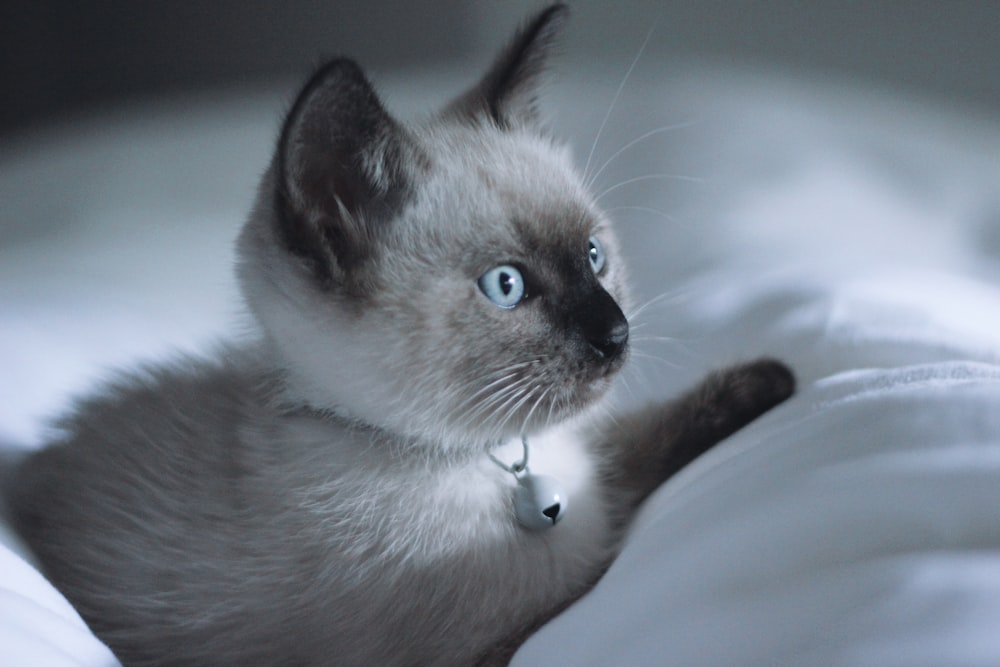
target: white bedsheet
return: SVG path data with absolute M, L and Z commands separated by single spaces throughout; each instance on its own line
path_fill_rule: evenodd
M 640 302 L 652 302 L 635 319 L 636 353 L 618 395 L 624 405 L 677 393 L 712 367 L 764 353 L 786 359 L 801 378 L 798 395 L 698 460 L 659 490 L 644 507 L 622 555 L 594 591 L 535 635 L 515 658 L 515 664 L 838 665 L 999 665 L 1000 654 L 1000 127 L 991 119 L 935 110 L 930 103 L 837 85 L 719 71 L 650 74 L 630 81 L 594 151 L 591 174 L 631 139 L 662 126 L 680 125 L 649 137 L 610 162 L 597 179 L 599 190 L 639 177 L 608 192 L 601 202 L 619 219 Z M 0 442 L 8 449 L 35 444 L 44 437 L 43 419 L 113 366 L 182 349 L 197 350 L 237 327 L 229 247 L 269 153 L 282 97 L 263 93 L 141 108 L 26 139 L 0 154 Z M 112 660 L 63 599 L 13 549 L 0 548 L 0 664 L 103 665 Z M 620 72 L 575 72 L 552 94 L 552 107 L 584 163 Z M 449 73 L 384 82 L 397 107 L 422 109 L 462 84 Z

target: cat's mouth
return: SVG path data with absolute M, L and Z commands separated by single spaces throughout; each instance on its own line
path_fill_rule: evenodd
M 624 366 L 628 357 L 628 347 L 626 346 L 612 358 L 606 359 L 596 367 L 593 377 L 588 383 L 590 391 L 593 397 L 591 400 L 595 400 L 601 397 L 610 387 L 618 374 Z
M 625 348 L 612 359 L 605 363 L 601 372 L 601 378 L 613 379 L 621 370 L 627 361 L 629 349 L 626 344 Z
M 590 351 L 573 359 L 560 355 L 554 357 L 540 357 L 510 365 L 502 372 L 489 373 L 484 385 L 469 389 L 469 393 L 454 396 L 455 403 L 449 421 L 475 433 L 501 439 L 527 432 L 541 430 L 584 411 L 602 398 L 612 386 L 628 355 L 627 337 L 622 337 L 619 341 L 606 347 L 603 353 Z
M 627 361 L 629 348 L 626 339 L 616 345 L 613 353 L 601 355 L 590 355 L 589 359 L 578 366 L 575 371 L 567 373 L 559 387 L 553 386 L 550 394 L 551 408 L 546 408 L 545 412 L 550 423 L 540 423 L 535 426 L 543 427 L 580 413 L 601 399 L 611 388 L 617 376 Z

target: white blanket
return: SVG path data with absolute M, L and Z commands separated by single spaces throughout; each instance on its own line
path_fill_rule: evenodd
M 990 119 L 935 110 L 931 103 L 836 85 L 713 70 L 632 79 L 599 139 L 589 168 L 623 235 L 642 309 L 634 321 L 635 354 L 618 394 L 623 406 L 676 394 L 712 367 L 766 353 L 786 359 L 801 379 L 797 396 L 726 441 L 664 485 L 644 507 L 621 556 L 595 590 L 535 635 L 516 656 L 515 664 L 1000 665 L 1000 127 Z M 237 327 L 230 245 L 270 151 L 282 97 L 266 93 L 139 108 L 24 139 L 0 155 L 0 442 L 7 448 L 34 445 L 44 438 L 44 420 L 113 366 L 179 349 L 197 350 Z M 64 601 L 19 555 L 16 545 L 0 551 L 0 664 L 104 665 L 113 660 Z M 561 133 L 574 142 L 582 166 L 621 73 L 595 70 L 571 74 L 550 99 Z M 463 84 L 450 73 L 426 74 L 383 83 L 394 108 L 425 109 Z M 634 137 L 675 124 L 644 139 L 601 167 Z

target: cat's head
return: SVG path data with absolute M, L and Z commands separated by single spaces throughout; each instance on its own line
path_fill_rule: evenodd
M 272 165 L 264 180 L 256 208 L 239 241 L 239 277 L 246 299 L 285 373 L 288 395 L 295 400 L 446 447 L 481 446 L 536 429 L 579 412 L 606 392 L 627 351 L 628 325 L 619 305 L 624 297 L 624 270 L 611 229 L 573 168 L 568 152 L 541 131 L 535 101 L 544 64 L 567 12 L 557 4 L 526 25 L 477 85 L 426 122 L 406 126 L 389 115 L 358 66 L 347 60 L 333 61 L 313 75 L 288 114 Z

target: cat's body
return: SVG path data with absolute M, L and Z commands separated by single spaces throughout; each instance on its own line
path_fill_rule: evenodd
M 611 555 L 608 521 L 598 489 L 588 488 L 591 475 L 579 444 L 567 435 L 532 444 L 532 471 L 560 474 L 573 504 L 564 521 L 544 534 L 528 533 L 509 518 L 513 477 L 484 456 L 438 460 L 415 455 L 392 437 L 373 429 L 310 413 L 294 414 L 275 405 L 266 370 L 257 371 L 245 352 L 233 352 L 223 363 L 155 372 L 142 382 L 130 381 L 119 399 L 99 399 L 84 406 L 81 414 L 101 417 L 81 417 L 73 427 L 74 443 L 38 460 L 43 475 L 85 481 L 85 486 L 69 485 L 44 501 L 49 531 L 61 535 L 59 549 L 34 543 L 53 578 L 127 665 L 158 655 L 175 664 L 323 664 L 318 656 L 337 664 L 467 664 L 514 625 L 527 623 L 583 591 Z M 144 651 L 129 647 L 143 633 L 150 637 Z M 509 447 L 497 454 L 513 462 L 521 450 Z M 69 549 L 61 540 L 82 530 Z M 545 465 L 554 456 L 570 465 Z M 106 435 L 105 424 L 115 423 L 115 433 Z
M 566 10 L 557 6 L 544 12 L 522 31 L 478 86 L 422 125 L 402 126 L 386 113 L 356 65 L 336 60 L 315 74 L 290 112 L 255 209 L 240 238 L 238 272 L 248 305 L 259 325 L 260 339 L 220 350 L 215 361 L 188 361 L 135 375 L 81 406 L 65 424 L 66 438 L 27 461 L 10 498 L 19 527 L 54 582 L 126 664 L 464 664 L 505 659 L 529 631 L 587 590 L 610 563 L 633 508 L 675 470 L 792 393 L 792 375 L 777 362 L 762 361 L 721 371 L 674 404 L 612 419 L 599 404 L 627 354 L 624 273 L 611 230 L 561 149 L 538 131 L 533 102 L 540 66 Z M 564 490 L 565 518 L 547 530 L 528 530 L 514 518 L 515 475 L 501 467 L 522 457 L 521 435 L 530 441 L 530 473 L 555 476 Z

